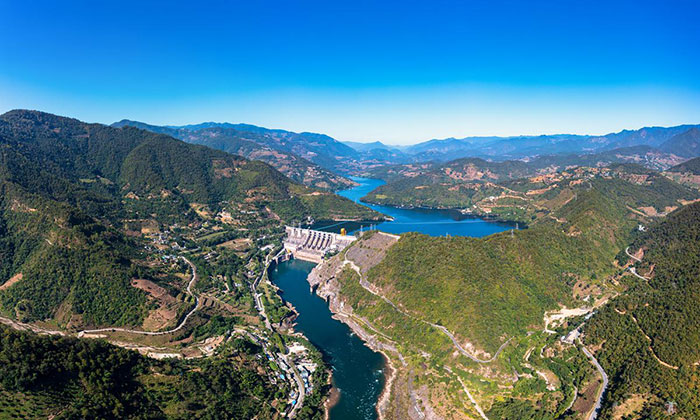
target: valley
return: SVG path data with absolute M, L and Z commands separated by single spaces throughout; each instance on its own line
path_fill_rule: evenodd
M 583 347 L 579 335 L 589 341 L 588 329 L 601 323 L 598 313 L 616 305 L 636 278 L 650 281 L 627 262 L 614 260 L 616 254 L 623 253 L 618 244 L 625 244 L 653 218 L 664 218 L 664 214 L 635 210 L 658 199 L 657 208 L 690 212 L 681 204 L 697 194 L 689 190 L 661 187 L 670 181 L 634 166 L 579 172 L 586 183 L 569 178 L 565 189 L 552 188 L 558 196 L 545 201 L 547 213 L 532 219 L 528 230 L 491 235 L 485 241 L 462 238 L 432 238 L 410 233 L 398 237 L 370 230 L 348 248 L 314 269 L 308 280 L 318 294 L 328 300 L 332 311 L 377 351 L 381 351 L 389 361 L 390 379 L 379 406 L 380 418 L 582 418 L 617 415 L 625 406 L 610 403 L 610 364 L 600 357 L 599 346 Z M 454 291 L 465 292 L 476 286 L 451 285 L 448 279 L 465 281 L 473 277 L 482 288 L 470 296 L 453 296 Z M 542 286 L 525 282 L 523 262 L 533 263 L 533 279 L 541 276 Z M 524 286 L 524 294 L 502 306 L 489 306 Z M 579 308 L 552 317 L 538 329 L 547 313 L 561 306 Z M 449 273 L 473 260 L 478 267 Z M 477 320 L 488 313 L 482 333 Z M 652 353 L 650 357 L 663 366 L 671 366 Z M 683 409 L 692 414 L 693 404 L 683 404 Z M 505 271 L 512 258 L 515 271 Z M 499 251 L 482 254 L 481 247 Z M 539 354 L 536 365 L 533 360 L 533 349 Z M 498 285 L 492 298 L 488 288 Z M 541 307 L 525 306 L 536 302 L 538 297 Z M 510 312 L 516 318 L 501 321 Z M 528 321 L 523 315 L 540 315 Z M 532 404 L 534 398 L 548 403 Z M 393 222 L 383 222 L 388 231 Z M 628 261 L 639 262 L 633 254 Z M 417 224 L 409 230 L 422 230 Z M 639 188 L 635 194 L 624 192 Z M 646 410 L 653 409 L 647 400 Z M 663 191 L 657 198 L 654 191 Z M 452 391 L 461 388 L 464 394 Z
M 692 244 L 698 204 L 695 159 L 657 171 L 658 162 L 580 164 L 600 158 L 566 157 L 558 167 L 550 157 L 513 161 L 489 161 L 477 158 L 398 164 L 365 160 L 353 152 L 348 173 L 314 181 L 245 157 L 177 140 L 161 133 L 176 130 L 180 139 L 208 128 L 257 131 L 271 147 L 281 141 L 294 141 L 283 153 L 307 154 L 300 148 L 310 137 L 245 126 L 133 127 L 131 122 L 109 127 L 31 111 L 13 111 L 0 117 L 3 158 L 2 266 L 0 309 L 3 332 L 11 342 L 36 341 L 71 352 L 87 344 L 84 354 L 126 354 L 134 363 L 112 374 L 130 388 L 93 388 L 78 364 L 59 368 L 73 372 L 65 382 L 32 382 L 20 374 L 29 359 L 12 359 L 15 367 L 0 390 L 7 399 L 28 398 L 26 404 L 0 413 L 68 415 L 61 407 L 67 402 L 96 415 L 116 401 L 131 398 L 122 415 L 146 409 L 160 417 L 202 416 L 228 401 L 232 417 L 364 419 L 540 418 L 544 419 L 615 418 L 635 412 L 654 413 L 671 397 L 676 410 L 694 415 L 695 398 L 681 389 L 693 390 L 694 350 L 676 341 L 684 356 L 658 340 L 675 340 L 660 330 L 653 311 L 662 311 L 677 328 L 695 336 L 685 312 L 694 295 L 679 296 L 671 287 L 692 288 L 692 256 L 683 257 L 687 265 L 667 269 L 670 259 L 651 242 Z M 205 402 L 186 402 L 213 386 L 196 375 L 207 370 L 246 378 L 247 385 L 229 381 Z M 655 377 L 671 389 L 619 377 L 627 362 L 641 357 L 653 364 L 634 371 L 639 378 Z M 309 246 L 293 260 L 284 248 L 299 225 L 316 231 L 294 246 Z M 339 167 L 325 158 L 304 169 L 330 174 Z M 667 270 L 682 274 L 669 287 Z M 255 382 L 255 396 L 242 390 Z M 672 295 L 679 306 L 666 311 Z M 123 393 L 140 392 L 139 402 Z M 176 380 L 171 372 L 182 372 L 187 378 Z M 187 399 L 173 396 L 189 388 Z M 83 400 L 73 389 L 86 388 Z
M 700 71 L 700 2 L 566 1 L 204 1 L 35 2 L 3 2 L 0 51 L 0 420 L 700 420 Z

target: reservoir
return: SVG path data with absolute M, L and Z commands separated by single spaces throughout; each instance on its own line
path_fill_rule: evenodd
M 408 232 L 418 232 L 433 236 L 461 236 L 480 237 L 514 228 L 513 224 L 485 220 L 477 217 L 463 214 L 456 210 L 414 209 L 407 209 L 363 203 L 359 199 L 374 189 L 384 184 L 382 180 L 354 177 L 350 178 L 361 185 L 347 190 L 339 191 L 338 194 L 393 218 L 393 221 L 382 222 L 376 225 L 377 229 L 385 232 L 397 234 Z M 343 224 L 349 232 L 353 232 L 359 228 L 358 224 L 354 222 L 347 222 L 340 224 L 334 223 L 326 230 L 338 231 Z M 325 230 L 319 225 L 316 229 Z
M 323 354 L 332 369 L 334 386 L 339 390 L 339 399 L 330 411 L 330 420 L 373 420 L 377 418 L 375 408 L 384 384 L 384 360 L 382 355 L 371 350 L 344 324 L 334 319 L 325 301 L 312 293 L 306 279 L 315 264 L 299 260 L 291 260 L 278 265 L 270 273 L 270 279 L 281 289 L 283 299 L 294 305 L 298 313 L 296 329 L 303 333 Z M 406 209 L 364 204 L 394 219 L 375 226 L 384 232 L 397 233 L 415 231 L 434 236 L 446 235 L 480 237 L 514 228 L 509 224 L 493 222 L 463 215 L 456 211 L 442 210 Z M 337 193 L 359 203 L 359 199 L 384 182 L 379 179 L 352 178 L 361 185 Z M 313 227 L 320 230 L 339 231 L 343 226 L 350 232 L 370 226 L 351 222 L 319 224 Z

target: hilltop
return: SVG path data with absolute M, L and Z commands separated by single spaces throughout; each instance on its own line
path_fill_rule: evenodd
M 308 159 L 315 159 L 319 150 L 306 147 L 306 139 L 304 135 L 292 136 L 290 132 L 275 130 L 268 130 L 245 124 L 224 124 L 208 123 L 180 127 L 156 126 L 129 120 L 123 120 L 112 124 L 113 127 L 124 127 L 129 126 L 168 135 L 190 143 L 202 145 L 255 160 L 265 161 L 293 180 L 308 186 L 331 190 L 345 189 L 355 185 L 352 181 L 331 171 L 323 166 Z M 349 150 L 339 150 L 340 156 L 347 157 Z M 322 152 L 327 154 L 326 147 L 333 139 L 327 140 Z M 327 163 L 332 160 L 328 156 L 320 160 Z M 281 140 L 281 136 L 289 137 L 289 140 Z
M 700 175 L 700 157 L 692 159 L 668 169 L 668 172 L 689 173 L 695 175 Z
M 3 313 L 26 321 L 49 320 L 65 327 L 85 325 L 139 325 L 147 315 L 148 294 L 130 283 L 136 278 L 163 283 L 167 289 L 182 287 L 177 275 L 185 275 L 187 266 L 174 271 L 160 264 L 154 266 L 133 235 L 168 230 L 171 225 L 190 226 L 218 223 L 222 234 L 225 226 L 248 227 L 278 225 L 280 220 L 290 223 L 307 219 L 330 219 L 377 218 L 378 214 L 335 195 L 296 184 L 266 164 L 130 127 L 119 129 L 33 111 L 12 111 L 0 116 L 0 147 L 3 159 L 0 168 L 0 187 L 3 191 L 0 238 L 3 243 L 0 300 Z M 170 310 L 182 311 L 189 303 L 176 301 Z
M 389 357 L 395 370 L 390 400 L 383 406 L 385 416 L 397 419 L 414 409 L 413 399 L 422 401 L 421 410 L 449 418 L 475 417 L 477 406 L 490 418 L 583 418 L 592 409 L 599 389 L 598 374 L 586 355 L 573 343 L 560 340 L 583 322 L 585 317 L 604 305 L 637 281 L 622 260 L 615 261 L 639 235 L 639 226 L 647 226 L 670 212 L 669 221 L 699 207 L 682 205 L 698 198 L 698 193 L 675 183 L 659 173 L 637 165 L 627 164 L 600 168 L 576 168 L 546 176 L 509 180 L 506 175 L 514 169 L 495 165 L 490 177 L 504 176 L 502 188 L 514 197 L 499 196 L 492 204 L 521 210 L 531 216 L 528 229 L 497 234 L 482 238 L 432 237 L 411 232 L 391 241 L 382 233 L 370 232 L 338 256 L 318 267 L 312 277 L 317 289 L 362 337 Z M 698 333 L 684 316 L 677 319 L 688 334 Z M 693 404 L 679 393 L 685 413 L 692 413 Z M 600 338 L 585 338 L 597 352 Z M 600 355 L 613 358 L 615 346 Z M 692 234 L 679 233 L 680 237 L 693 242 Z M 618 385 L 627 390 L 639 385 L 639 380 L 633 385 Z M 622 384 L 613 371 L 611 382 Z M 673 352 L 671 343 L 659 351 Z M 465 185 L 473 181 L 461 180 L 453 185 Z M 489 188 L 482 181 L 475 189 Z M 679 352 L 668 360 L 677 361 Z M 626 337 L 616 330 L 621 341 Z M 685 252 L 695 252 L 692 245 Z M 644 379 L 646 386 L 654 380 Z

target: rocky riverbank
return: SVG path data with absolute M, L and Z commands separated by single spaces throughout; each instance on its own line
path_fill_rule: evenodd
M 344 323 L 371 349 L 382 354 L 386 361 L 385 375 L 386 381 L 377 404 L 378 419 L 383 420 L 390 418 L 407 418 L 414 419 L 437 418 L 433 416 L 425 417 L 419 408 L 411 409 L 403 407 L 407 403 L 416 407 L 418 401 L 425 401 L 420 391 L 411 387 L 409 381 L 404 381 L 407 365 L 394 342 L 379 331 L 367 320 L 355 313 L 352 307 L 344 301 L 337 277 L 350 258 L 359 265 L 358 270 L 365 272 L 381 261 L 385 250 L 398 240 L 399 236 L 375 232 L 362 238 L 362 246 L 351 246 L 346 253 L 342 253 L 317 265 L 307 277 L 309 284 L 316 294 L 326 300 L 334 318 Z M 401 375 L 401 394 L 407 394 L 408 398 L 400 398 L 394 390 Z

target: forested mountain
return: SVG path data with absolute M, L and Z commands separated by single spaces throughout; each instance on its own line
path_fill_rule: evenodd
M 485 207 L 511 220 L 523 211 L 529 216 L 529 229 L 491 235 L 483 238 L 437 237 L 409 233 L 397 238 L 373 231 L 316 271 L 315 285 L 337 310 L 352 317 L 365 330 L 376 348 L 384 349 L 397 371 L 395 380 L 400 393 L 391 396 L 390 411 L 396 418 L 413 409 L 409 398 L 418 397 L 441 417 L 477 417 L 476 402 L 488 418 L 583 419 L 592 411 L 602 380 L 574 335 L 584 323 L 585 343 L 601 360 L 610 378 L 611 388 L 606 397 L 603 418 L 632 418 L 642 402 L 647 417 L 659 416 L 667 401 L 674 401 L 683 418 L 697 417 L 697 339 L 700 333 L 694 316 L 697 260 L 698 204 L 686 205 L 699 197 L 698 192 L 677 184 L 657 172 L 631 163 L 599 168 L 573 168 L 558 174 L 502 181 L 503 191 L 483 201 Z M 651 279 L 646 287 L 627 267 L 625 249 L 631 242 L 630 252 L 644 249 L 643 263 L 637 265 L 638 273 Z M 662 377 L 644 348 L 651 341 L 658 357 L 671 364 L 685 364 L 679 369 L 668 368 Z M 650 338 L 634 333 L 634 323 L 619 320 L 631 311 Z M 653 242 L 639 230 L 640 225 L 656 236 Z M 474 189 L 488 195 L 486 183 L 477 183 Z M 665 283 L 654 283 L 663 276 Z
M 446 162 L 433 162 L 386 165 L 367 170 L 363 174 L 369 177 L 382 179 L 388 182 L 396 181 L 407 178 L 416 178 L 437 180 L 443 178 L 448 178 L 461 181 L 486 180 L 494 181 L 500 179 L 506 179 L 522 177 L 535 172 L 535 168 L 531 165 L 521 161 L 509 161 L 497 162 L 489 161 L 479 158 L 461 158 Z
M 256 346 L 239 339 L 227 344 L 217 359 L 206 358 L 190 361 L 176 360 L 160 361 L 142 356 L 136 352 L 119 348 L 101 341 L 38 335 L 21 331 L 14 331 L 0 324 L 0 418 L 106 419 L 110 418 L 131 419 L 242 418 L 273 419 L 278 411 L 270 405 L 277 391 L 261 372 L 266 368 L 255 356 Z
M 529 161 L 507 161 L 493 162 L 475 158 L 464 158 L 444 163 L 436 162 L 421 164 L 387 165 L 368 171 L 366 175 L 389 181 L 371 192 L 362 199 L 371 203 L 410 207 L 451 208 L 464 209 L 490 201 L 511 200 L 532 201 L 545 191 L 537 192 L 535 187 L 552 189 L 567 179 L 577 176 L 575 172 L 585 169 L 593 175 L 606 170 L 613 178 L 626 172 L 630 175 L 637 174 L 657 183 L 669 183 L 669 191 L 675 191 L 677 199 L 690 199 L 695 193 L 663 178 L 658 172 L 648 168 L 654 160 L 648 152 L 644 158 L 631 159 L 632 163 L 613 163 L 627 160 L 613 155 L 617 151 L 586 155 L 548 156 L 533 159 Z M 533 191 L 524 196 L 521 191 L 527 183 Z M 518 178 L 531 178 L 528 182 Z M 646 167 L 635 162 L 645 163 Z M 641 146 L 642 152 L 647 147 Z
M 689 173 L 695 175 L 700 175 L 700 157 L 698 157 L 685 162 L 668 169 L 668 172 Z
M 376 171 L 383 172 L 385 166 L 400 164 L 412 165 L 427 163 L 432 165 L 460 158 L 475 157 L 490 160 L 526 160 L 532 163 L 532 168 L 543 168 L 548 166 L 597 165 L 619 162 L 634 162 L 656 169 L 665 169 L 699 153 L 697 145 L 698 126 L 684 125 L 673 127 L 647 127 L 637 130 L 626 130 L 601 136 L 560 134 L 554 135 L 504 137 L 471 137 L 460 139 L 431 140 L 410 146 L 392 147 L 377 141 L 368 143 L 340 142 L 326 135 L 310 133 L 295 133 L 283 130 L 273 130 L 246 124 L 206 123 L 183 126 L 155 126 L 128 120 L 123 120 L 112 125 L 118 127 L 129 125 L 172 136 L 193 143 L 205 145 L 269 163 L 296 181 L 322 188 L 339 189 L 350 184 L 347 180 L 336 173 L 370 175 Z
M 700 156 L 700 128 L 694 127 L 686 131 L 676 135 L 663 143 L 660 147 L 661 150 L 688 158 Z
M 626 130 L 601 136 L 560 134 L 554 135 L 503 137 L 469 137 L 461 139 L 452 138 L 441 140 L 431 140 L 407 147 L 404 151 L 418 161 L 439 160 L 447 160 L 468 156 L 499 159 L 518 159 L 529 156 L 560 154 L 577 154 L 592 153 L 635 146 L 647 146 L 658 148 L 665 152 L 688 157 L 688 153 L 698 153 L 697 150 L 688 152 L 685 144 L 672 142 L 662 147 L 671 138 L 698 127 L 697 125 L 683 125 L 674 127 L 647 127 L 636 130 Z
M 611 378 L 611 387 L 606 397 L 602 417 L 618 419 L 620 414 L 633 407 L 635 418 L 661 419 L 673 413 L 680 418 L 700 418 L 700 384 L 697 365 L 700 360 L 700 328 L 698 324 L 700 299 L 700 202 L 677 210 L 639 234 L 630 247 L 630 252 L 641 258 L 641 262 L 636 262 L 621 251 L 618 257 L 619 265 L 634 264 L 638 273 L 647 279 L 632 278 L 625 292 L 614 299 L 590 320 L 585 327 L 585 342 L 597 349 L 596 356 Z
M 670 168 L 664 173 L 667 176 L 679 183 L 689 186 L 693 188 L 700 189 L 700 158 L 695 158 Z
M 206 123 L 182 126 L 168 126 L 160 127 L 127 120 L 123 120 L 112 125 L 117 127 L 126 125 L 137 126 L 153 131 L 165 133 L 186 141 L 199 142 L 214 138 L 219 138 L 251 141 L 267 148 L 281 152 L 288 153 L 307 160 L 330 170 L 343 170 L 343 161 L 354 158 L 358 154 L 354 149 L 324 134 L 308 133 L 297 133 L 284 130 L 265 128 L 247 124 L 213 123 Z
M 200 224 L 216 217 L 228 224 L 242 224 L 254 214 L 257 220 L 296 222 L 307 218 L 320 219 L 377 218 L 378 214 L 343 198 L 296 184 L 268 165 L 202 146 L 193 145 L 165 136 L 130 127 L 119 129 L 33 111 L 12 111 L 0 116 L 0 188 L 3 192 L 0 216 L 0 285 L 0 307 L 3 313 L 25 321 L 52 320 L 61 326 L 100 325 L 138 325 L 144 319 L 147 301 L 145 292 L 129 284 L 133 278 L 149 279 L 159 274 L 144 264 L 144 251 L 125 235 L 125 226 L 131 224 L 158 226 Z
M 258 127 L 241 124 L 204 124 L 180 127 L 156 126 L 129 120 L 123 120 L 111 125 L 115 127 L 131 126 L 154 132 L 168 135 L 190 143 L 198 144 L 255 160 L 260 160 L 269 164 L 293 180 L 308 186 L 332 190 L 347 188 L 354 185 L 351 181 L 291 151 L 294 147 L 290 148 L 285 145 L 276 143 L 273 137 Z M 296 151 L 302 150 L 296 147 Z
M 541 319 L 542 313 L 556 302 L 569 305 L 570 284 L 559 276 L 563 273 L 575 273 L 574 277 L 583 278 L 612 272 L 609 262 L 627 242 L 637 214 L 632 211 L 640 207 L 653 206 L 662 208 L 675 202 L 678 193 L 668 186 L 662 176 L 641 184 L 625 180 L 628 171 L 619 177 L 597 176 L 580 183 L 575 180 L 586 180 L 587 175 L 565 182 L 566 186 L 551 188 L 537 205 L 539 209 L 529 228 L 514 234 L 500 234 L 481 239 L 461 238 L 438 239 L 420 235 L 405 235 L 387 254 L 386 258 L 369 273 L 371 283 L 390 291 L 403 306 L 422 313 L 453 331 L 463 330 L 470 342 L 479 344 L 492 353 L 498 346 L 502 332 L 519 325 L 524 328 Z M 493 304 L 505 306 L 484 311 L 484 306 Z M 517 310 L 520 305 L 535 305 L 540 307 Z M 697 193 L 686 191 L 686 198 L 698 197 Z M 468 294 L 460 297 L 453 294 L 458 290 Z M 492 292 L 496 294 L 491 302 L 487 296 Z M 494 313 L 500 314 L 496 319 L 490 316 Z M 451 282 L 466 282 L 459 286 Z M 506 335 L 517 334 L 515 329 Z

